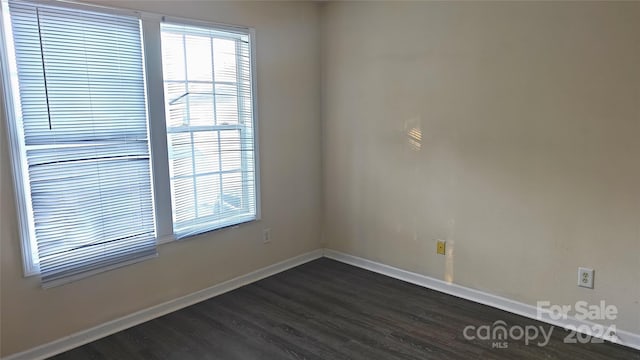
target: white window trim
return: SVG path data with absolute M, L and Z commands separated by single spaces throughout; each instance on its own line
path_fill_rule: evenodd
M 254 28 L 206 21 L 167 16 L 160 14 L 58 0 L 40 0 L 31 2 L 43 5 L 62 5 L 68 8 L 91 10 L 114 14 L 133 14 L 141 19 L 146 94 L 153 197 L 155 217 L 156 241 L 160 245 L 176 241 L 173 229 L 167 139 L 160 23 L 165 22 L 213 28 L 249 36 L 250 45 L 253 142 L 255 174 L 254 189 L 256 205 L 256 213 L 254 219 L 245 219 L 236 224 L 184 237 L 180 240 L 200 235 L 204 233 L 238 227 L 243 224 L 261 220 L 260 163 L 256 63 L 256 33 Z M 0 51 L 0 59 L 2 79 L 0 89 L 0 109 L 4 118 L 9 145 L 15 200 L 17 212 L 24 273 L 25 277 L 39 275 L 40 271 L 32 250 L 35 236 L 32 226 L 29 184 L 23 159 L 24 145 L 19 141 L 21 129 L 17 122 L 15 98 L 11 83 L 12 79 L 10 67 L 11 61 L 6 51 Z M 14 50 L 9 47 L 5 38 L 5 22 L 6 0 L 0 0 L 3 4 L 0 8 L 0 49 L 7 49 L 11 54 Z
M 175 240 L 173 233 L 172 208 L 170 186 L 168 154 L 166 125 L 163 70 L 161 44 L 161 34 L 160 29 L 161 17 L 149 14 L 141 14 L 144 60 L 146 85 L 150 148 L 154 206 L 156 226 L 156 236 L 161 240 L 157 243 L 165 243 Z
M 22 130 L 17 121 L 16 113 L 15 94 L 13 95 L 11 70 L 14 66 L 9 57 L 8 52 L 14 53 L 14 49 L 10 47 L 5 36 L 5 23 L 4 18 L 7 4 L 3 1 L 0 5 L 0 46 L 4 49 L 0 53 L 2 85 L 0 87 L 1 103 L 5 120 L 6 138 L 8 142 L 12 172 L 15 203 L 19 226 L 19 235 L 21 242 L 21 249 L 23 261 L 24 275 L 29 276 L 37 275 L 40 271 L 37 260 L 33 256 L 32 244 L 30 240 L 33 236 L 34 230 L 32 226 L 30 186 L 24 174 L 25 166 L 22 155 L 24 151 L 24 145 L 20 140 Z

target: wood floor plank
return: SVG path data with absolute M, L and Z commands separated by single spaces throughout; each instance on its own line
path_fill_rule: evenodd
M 548 329 L 550 325 L 401 281 L 328 259 L 322 258 L 219 296 L 109 336 L 56 356 L 54 360 L 153 359 L 161 360 L 218 359 L 410 359 L 611 359 L 640 360 L 640 352 L 611 343 L 595 344 L 567 344 L 563 342 L 566 332 L 559 328 L 554 328 L 550 343 L 543 347 L 509 339 L 507 349 L 494 348 L 490 341 L 464 339 L 463 330 L 467 325 L 489 325 L 498 320 L 505 321 L 508 326 L 542 326 Z

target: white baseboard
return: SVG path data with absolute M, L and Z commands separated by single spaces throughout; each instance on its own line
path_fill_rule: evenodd
M 541 319 L 537 319 L 537 310 L 534 306 L 469 288 L 393 267 L 373 261 L 328 249 L 319 249 L 283 261 L 196 292 L 137 312 L 74 334 L 34 348 L 2 358 L 2 360 L 27 360 L 44 359 L 153 319 L 216 296 L 324 256 L 342 262 L 414 284 L 489 306 L 529 318 L 539 320 L 557 326 L 565 328 L 570 325 L 576 328 L 582 325 L 592 326 L 592 323 L 572 318 L 560 321 L 552 319 L 547 316 Z M 640 335 L 617 329 L 615 343 L 640 350 Z M 605 336 L 604 340 L 614 340 Z
M 172 312 L 222 294 L 294 267 L 319 258 L 323 257 L 323 249 L 318 249 L 283 261 L 257 270 L 202 290 L 134 313 L 54 341 L 4 358 L 2 360 L 27 360 L 44 359 L 115 333 Z
M 595 323 L 570 317 L 559 320 L 552 319 L 548 314 L 543 314 L 541 318 L 537 318 L 538 312 L 535 306 L 466 287 L 397 268 L 366 259 L 325 248 L 323 256 L 342 262 L 414 284 L 492 307 L 529 318 L 545 322 L 558 327 L 576 329 L 586 325 L 590 330 Z M 621 345 L 640 350 L 640 335 L 627 331 L 617 329 L 614 338 L 605 334 L 601 338 Z

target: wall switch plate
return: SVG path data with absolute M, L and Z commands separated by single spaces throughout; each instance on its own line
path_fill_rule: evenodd
M 263 243 L 266 244 L 271 242 L 271 229 L 269 228 L 267 228 L 263 230 Z
M 446 242 L 442 240 L 438 240 L 437 243 L 437 254 L 441 255 L 445 255 L 446 253 Z
M 579 267 L 578 270 L 578 286 L 593 289 L 594 287 L 594 270 L 589 268 Z

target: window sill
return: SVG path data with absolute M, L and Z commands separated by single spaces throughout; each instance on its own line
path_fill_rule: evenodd
M 197 236 L 214 232 L 222 230 L 232 229 L 236 229 L 243 225 L 261 220 L 256 217 L 235 224 L 221 227 L 210 230 L 207 230 L 193 234 L 182 236 L 184 237 L 178 237 L 174 234 L 169 235 L 161 236 L 157 238 L 157 245 L 160 246 L 171 243 L 177 241 L 182 241 L 190 239 Z M 41 275 L 40 274 L 39 264 L 34 264 L 31 271 L 24 271 L 24 278 L 29 278 Z

